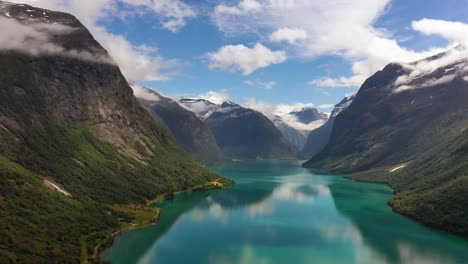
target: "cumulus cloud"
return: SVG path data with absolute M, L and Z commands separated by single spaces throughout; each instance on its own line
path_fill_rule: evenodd
M 260 43 L 256 43 L 254 47 L 250 48 L 243 45 L 228 45 L 221 47 L 218 51 L 207 54 L 210 69 L 219 70 L 238 71 L 242 71 L 244 75 L 249 75 L 258 69 L 266 67 L 275 64 L 283 63 L 286 59 L 286 55 L 284 51 L 273 51 L 266 47 Z
M 12 18 L 0 17 L 0 40 L 0 50 L 13 50 L 29 54 L 34 56 L 45 55 L 58 55 L 77 59 L 103 63 L 114 64 L 113 60 L 105 54 L 87 50 L 68 50 L 61 46 L 54 43 L 53 37 L 68 34 L 77 29 L 68 26 L 57 24 L 40 23 L 24 24 Z
M 274 32 L 269 36 L 269 39 L 274 42 L 286 42 L 290 44 L 296 44 L 298 41 L 307 39 L 307 33 L 304 29 L 291 28 L 283 27 L 285 28 L 281 28 Z
M 170 79 L 175 74 L 174 70 L 180 63 L 176 60 L 168 60 L 155 53 L 155 49 L 153 47 L 145 46 L 138 46 L 133 44 L 123 36 L 110 33 L 103 27 L 95 27 L 94 30 L 96 38 L 108 51 L 121 68 L 122 72 L 127 79 L 136 81 L 140 80 L 149 81 L 162 81 Z
M 284 28 L 303 30 L 308 36 L 291 47 L 292 51 L 302 57 L 308 59 L 322 55 L 331 54 L 340 56 L 352 62 L 352 76 L 341 76 L 316 80 L 311 81 L 312 85 L 324 87 L 338 87 L 359 86 L 368 77 L 381 69 L 390 62 L 411 62 L 441 52 L 448 47 L 432 48 L 422 51 L 416 51 L 402 47 L 389 33 L 374 26 L 375 22 L 385 11 L 391 0 L 340 0 L 318 1 L 294 0 L 287 1 L 269 0 L 257 0 L 261 7 L 256 11 L 255 16 L 243 13 L 223 14 L 213 13 L 213 20 L 220 30 L 228 34 L 258 34 L 268 38 L 271 32 Z
M 174 60 L 169 60 L 165 59 L 156 53 L 156 48 L 145 45 L 131 43 L 125 36 L 112 33 L 105 27 L 100 25 L 101 20 L 118 19 L 125 16 L 122 6 L 131 14 L 136 13 L 154 12 L 160 19 L 163 27 L 174 32 L 178 30 L 186 24 L 186 20 L 196 16 L 194 9 L 180 0 L 85 0 L 71 0 L 67 1 L 61 0 L 10 0 L 11 2 L 22 3 L 58 11 L 68 12 L 74 15 L 86 26 L 101 45 L 108 50 L 110 55 L 120 67 L 125 77 L 129 80 L 160 81 L 170 79 L 174 74 L 173 69 L 179 64 Z
M 468 24 L 457 22 L 440 20 L 428 19 L 423 19 L 412 22 L 412 28 L 424 34 L 429 35 L 438 35 L 443 37 L 446 39 L 459 43 L 468 44 Z
M 157 94 L 152 92 L 148 89 L 141 86 L 135 83 L 131 83 L 130 86 L 132 89 L 135 97 L 143 99 L 149 101 L 153 101 L 155 102 L 160 100 L 161 99 Z

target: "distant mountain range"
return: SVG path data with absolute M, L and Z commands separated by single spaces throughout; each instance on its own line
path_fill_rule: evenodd
M 459 234 L 468 235 L 468 156 L 467 142 L 468 114 L 468 80 L 466 52 L 462 46 L 430 58 L 406 65 L 392 63 L 365 81 L 350 106 L 334 118 L 333 130 L 329 142 L 321 152 L 305 164 L 305 166 L 350 174 L 353 179 L 391 183 L 397 194 L 390 203 L 396 211 L 412 217 L 428 225 Z
M 274 124 L 280 131 L 287 140 L 299 150 L 301 150 L 303 147 L 306 141 L 306 133 L 302 132 L 286 123 L 280 116 L 275 116 L 273 120 L 272 120 Z
M 305 107 L 300 110 L 292 111 L 281 116 L 275 115 L 272 119 L 275 125 L 283 134 L 290 143 L 296 146 L 299 150 L 303 150 L 307 138 L 310 133 L 325 124 L 329 117 L 326 114 L 318 112 L 315 108 L 309 107 Z
M 259 112 L 251 109 L 245 108 L 231 101 L 227 101 L 219 105 L 203 99 L 185 99 L 178 100 L 180 104 L 192 111 L 209 126 L 225 156 L 231 159 L 267 159 L 271 158 L 284 159 L 292 159 L 298 157 L 298 151 L 293 145 L 288 142 L 282 134 L 266 116 Z
M 351 104 L 355 96 L 356 95 L 352 95 L 346 97 L 339 103 L 335 106 L 327 122 L 322 126 L 310 132 L 308 136 L 303 145 L 301 153 L 305 158 L 309 159 L 321 152 L 328 142 L 333 129 L 335 118 L 345 109 Z
M 138 85 L 134 84 L 132 86 L 133 89 L 143 89 L 152 96 L 143 97 L 136 95 L 144 106 L 151 111 L 157 122 L 168 129 L 172 134 L 180 145 L 187 151 L 197 160 L 205 164 L 212 165 L 220 164 L 223 160 L 223 154 L 221 150 L 218 146 L 214 137 L 209 127 L 192 112 L 182 107 L 175 101 L 169 98 L 163 96 L 152 90 L 141 87 L 135 87 Z
M 309 124 L 312 122 L 319 120 L 327 120 L 328 116 L 325 114 L 320 112 L 314 108 L 310 107 L 306 107 L 298 111 L 292 111 L 290 114 L 296 117 L 297 117 L 298 122 L 300 122 L 304 124 Z

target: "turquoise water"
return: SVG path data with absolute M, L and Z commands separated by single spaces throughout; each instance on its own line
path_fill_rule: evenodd
M 189 263 L 242 264 L 305 263 L 373 263 L 417 263 L 432 264 L 468 263 L 468 240 L 426 228 L 392 211 L 386 204 L 392 193 L 390 188 L 384 185 L 354 182 L 338 176 L 325 176 L 313 170 L 301 168 L 298 161 L 257 161 L 228 163 L 213 169 L 220 174 L 236 181 L 237 185 L 228 190 L 185 194 L 179 196 L 173 201 L 168 201 L 155 205 L 164 208 L 158 225 L 125 233 L 117 238 L 114 245 L 103 253 L 103 258 L 114 263 L 159 263 L 166 264 Z

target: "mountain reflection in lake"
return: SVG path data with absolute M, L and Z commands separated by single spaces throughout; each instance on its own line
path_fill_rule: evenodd
M 104 253 L 104 259 L 117 263 L 241 263 L 245 264 L 280 263 L 468 263 L 468 241 L 440 232 L 429 229 L 391 211 L 386 202 L 392 195 L 390 188 L 384 185 L 354 182 L 338 176 L 324 176 L 312 170 L 301 168 L 298 161 L 254 161 L 228 163 L 213 170 L 236 181 L 237 185 L 228 190 L 182 194 L 173 201 L 168 201 L 155 205 L 164 209 L 163 214 L 157 225 L 123 234 L 117 238 L 114 245 Z

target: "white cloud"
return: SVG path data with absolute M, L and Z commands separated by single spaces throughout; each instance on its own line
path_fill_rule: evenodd
M 209 91 L 205 93 L 199 95 L 195 98 L 203 99 L 207 100 L 215 104 L 221 104 L 226 101 L 230 100 L 230 96 L 228 92 L 226 90 L 223 90 L 219 91 Z
M 248 108 L 253 109 L 266 115 L 269 119 L 273 119 L 274 117 L 274 113 L 276 109 L 276 105 L 273 104 L 268 102 L 263 101 L 259 101 L 255 98 L 249 97 L 250 98 L 245 98 L 243 103 L 241 104 L 245 107 Z
M 225 14 L 230 15 L 239 15 L 248 13 L 252 13 L 260 10 L 262 6 L 261 5 L 260 3 L 255 0 L 243 0 L 236 6 L 230 6 L 222 5 L 222 4 L 215 7 L 215 11 L 214 11 L 216 15 L 221 15 Z
M 183 2 L 179 0 L 122 0 L 130 5 L 141 6 L 147 7 L 153 11 L 157 15 L 161 18 L 161 22 L 163 27 L 171 32 L 175 32 L 179 31 L 182 27 L 186 25 L 186 20 L 196 17 L 196 13 L 194 8 Z
M 336 105 L 332 104 L 321 104 L 316 107 L 319 109 L 329 109 L 334 107 Z
M 253 15 L 243 13 L 229 14 L 223 14 L 213 13 L 213 20 L 217 27 L 227 34 L 256 34 L 266 38 L 273 31 L 284 28 L 301 29 L 306 33 L 307 38 L 297 42 L 294 46 L 290 47 L 290 51 L 306 59 L 314 58 L 318 56 L 331 54 L 340 56 L 353 63 L 352 76 L 339 76 L 335 78 L 327 78 L 313 81 L 312 85 L 337 87 L 360 86 L 364 80 L 390 62 L 411 62 L 443 51 L 447 47 L 437 48 L 431 48 L 424 51 L 416 51 L 402 47 L 388 32 L 374 26 L 375 21 L 384 13 L 391 0 L 336 0 L 320 1 L 290 0 L 286 1 L 276 0 L 257 0 L 262 7 Z
M 56 44 L 52 39 L 57 36 L 69 34 L 77 29 L 68 26 L 57 24 L 40 23 L 30 24 L 24 24 L 12 18 L 0 17 L 0 40 L 0 50 L 13 50 L 29 54 L 34 56 L 45 55 L 56 55 L 96 62 L 114 64 L 114 62 L 108 55 L 103 52 L 99 53 L 97 51 L 81 50 L 70 50 Z
M 230 100 L 230 95 L 225 89 L 220 91 L 209 91 L 205 93 L 197 95 L 198 96 L 190 97 L 183 96 L 176 98 L 172 98 L 176 101 L 183 107 L 188 110 L 194 113 L 202 120 L 206 120 L 214 111 L 219 110 L 221 104 L 225 102 Z M 195 99 L 203 99 L 209 101 L 209 102 L 198 100 Z M 187 99 L 183 101 L 179 99 Z
M 393 91 L 396 93 L 403 92 L 403 91 L 421 88 L 431 87 L 448 83 L 452 81 L 453 81 L 456 76 L 457 75 L 452 74 L 450 75 L 446 75 L 442 77 L 438 78 L 431 78 L 428 80 L 422 83 L 415 85 L 409 85 L 405 84 L 398 87 Z
M 105 28 L 99 27 L 95 27 L 94 30 L 96 38 L 108 51 L 120 67 L 125 77 L 129 80 L 161 81 L 170 79 L 175 74 L 172 70 L 179 65 L 177 60 L 168 60 L 154 53 L 154 49 L 147 46 L 137 46 L 132 44 L 124 36 L 109 33 Z
M 314 121 L 308 124 L 301 123 L 296 116 L 289 114 L 292 112 L 299 111 L 305 108 L 309 108 L 315 106 L 310 103 L 280 104 L 273 104 L 269 102 L 263 101 L 259 101 L 254 98 L 246 98 L 242 105 L 247 108 L 253 109 L 262 113 L 270 119 L 274 121 L 277 116 L 279 116 L 283 122 L 299 131 L 311 131 L 325 124 L 326 120 L 320 120 Z
M 468 24 L 457 22 L 440 20 L 428 19 L 420 19 L 422 20 L 412 22 L 412 28 L 424 34 L 429 35 L 438 35 L 443 37 L 446 39 L 462 44 L 468 44 Z
M 120 67 L 125 77 L 129 80 L 134 80 L 157 81 L 170 79 L 174 75 L 173 68 L 178 65 L 175 60 L 167 60 L 155 53 L 156 48 L 141 44 L 137 45 L 130 42 L 127 38 L 122 35 L 110 33 L 108 29 L 100 25 L 100 21 L 107 19 L 119 19 L 124 16 L 124 12 L 119 9 L 121 3 L 126 3 L 125 8 L 135 11 L 144 12 L 150 10 L 162 19 L 163 27 L 175 32 L 186 23 L 186 20 L 195 16 L 195 12 L 191 7 L 179 0 L 136 0 L 132 1 L 128 0 L 71 0 L 67 1 L 61 0 L 9 0 L 12 2 L 23 3 L 48 9 L 62 11 L 70 13 L 76 16 L 91 32 L 98 42 L 106 48 L 111 56 Z
M 417 30 L 427 35 L 438 35 L 453 42 L 452 46 L 459 46 L 449 50 L 439 57 L 426 60 L 421 60 L 414 63 L 403 64 L 409 73 L 398 78 L 395 82 L 395 92 L 399 92 L 419 88 L 431 87 L 447 83 L 451 81 L 458 75 L 464 77 L 468 72 L 468 63 L 466 63 L 468 56 L 468 24 L 457 22 L 439 20 L 425 19 L 412 22 L 413 29 Z M 439 78 L 421 78 L 427 75 L 442 67 L 447 67 L 446 72 L 447 74 Z
M 254 81 L 250 80 L 248 80 L 244 81 L 244 83 L 250 86 L 259 87 L 261 87 L 268 90 L 273 89 L 277 84 L 277 82 L 275 81 L 263 81 L 258 79 Z
M 269 39 L 274 42 L 286 42 L 290 44 L 296 44 L 298 41 L 307 39 L 307 33 L 306 31 L 302 29 L 289 28 L 283 27 L 285 28 L 281 28 L 274 32 L 269 36 Z
M 352 87 L 361 85 L 363 81 L 362 78 L 365 76 L 356 75 L 354 76 L 348 77 L 330 78 L 326 78 L 315 80 L 308 82 L 309 85 L 321 87 L 331 87 L 335 88 L 346 87 Z
M 257 43 L 252 49 L 243 45 L 228 45 L 221 47 L 218 51 L 206 54 L 210 63 L 209 65 L 210 69 L 236 71 L 242 71 L 244 75 L 249 75 L 258 69 L 266 67 L 275 64 L 283 63 L 286 59 L 286 55 L 284 51 L 273 51 L 259 43 Z
M 158 101 L 161 99 L 156 93 L 152 93 L 149 89 L 143 87 L 135 83 L 131 83 L 130 86 L 132 89 L 135 96 L 135 97 L 143 99 L 150 101 Z

